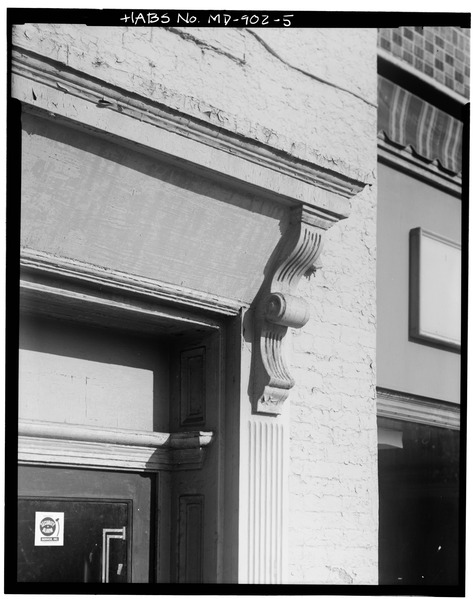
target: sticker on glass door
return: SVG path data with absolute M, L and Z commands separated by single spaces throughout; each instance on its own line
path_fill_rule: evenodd
M 131 500 L 60 499 L 40 498 L 18 498 L 18 582 L 81 582 L 104 583 L 131 582 L 129 558 L 130 548 Z
M 35 546 L 64 546 L 64 512 L 35 512 Z

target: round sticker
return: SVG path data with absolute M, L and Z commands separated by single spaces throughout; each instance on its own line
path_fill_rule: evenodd
M 50 536 L 53 535 L 56 529 L 56 523 L 53 519 L 49 517 L 44 517 L 41 521 L 39 525 L 41 533 L 46 536 Z

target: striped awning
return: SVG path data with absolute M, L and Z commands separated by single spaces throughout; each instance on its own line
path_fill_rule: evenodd
M 417 155 L 430 161 L 438 161 L 439 167 L 456 174 L 462 170 L 462 122 L 454 118 L 399 86 L 378 75 L 378 132 L 383 132 L 390 141 L 404 148 L 410 146 Z

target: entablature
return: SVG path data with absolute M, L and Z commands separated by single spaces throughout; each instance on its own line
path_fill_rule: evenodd
M 263 144 L 254 142 L 205 122 L 198 120 L 98 79 L 68 68 L 62 64 L 25 50 L 13 48 L 12 57 L 12 96 L 21 101 L 24 108 L 81 127 L 93 130 L 107 136 L 113 136 L 125 143 L 139 146 L 162 156 L 186 162 L 186 166 L 205 170 L 207 174 L 251 187 L 254 191 L 281 202 L 304 203 L 339 214 L 341 218 L 348 216 L 347 199 L 360 191 L 366 183 L 316 165 L 292 157 Z
M 350 199 L 364 188 L 366 181 L 307 162 L 189 116 L 29 51 L 14 48 L 12 63 L 12 94 L 21 101 L 24 112 L 95 137 L 142 154 L 155 164 L 172 165 L 172 173 L 163 171 L 149 186 L 148 197 L 141 199 L 148 215 L 132 227 L 125 219 L 118 224 L 125 231 L 127 247 L 133 247 L 135 237 L 148 244 L 140 256 L 140 263 L 117 247 L 114 238 L 117 218 L 131 209 L 129 197 L 114 199 L 115 204 L 106 206 L 100 194 L 100 172 L 96 177 L 95 187 L 73 200 L 88 202 L 103 223 L 101 227 L 92 222 L 80 246 L 68 241 L 68 231 L 60 231 L 61 246 L 52 248 L 46 233 L 39 231 L 40 223 L 34 221 L 23 227 L 25 238 L 22 259 L 23 272 L 54 278 L 55 284 L 25 278 L 22 285 L 27 298 L 41 293 L 62 305 L 84 302 L 78 290 L 70 290 L 68 281 L 129 293 L 168 302 L 223 314 L 233 314 L 250 306 L 254 315 L 253 407 L 256 412 L 278 414 L 294 382 L 284 361 L 282 343 L 288 327 L 303 327 L 309 316 L 309 305 L 297 295 L 297 285 L 302 276 L 318 267 L 324 231 L 349 215 Z M 169 179 L 179 188 L 181 206 L 191 206 L 196 226 L 188 227 L 193 240 L 173 220 L 167 196 Z M 146 238 L 148 230 L 167 211 L 172 225 L 158 235 L 158 243 L 152 247 Z M 47 215 L 61 223 L 68 219 L 59 190 L 49 188 L 45 191 L 55 197 L 55 212 Z M 210 245 L 208 230 L 201 226 L 208 216 L 213 218 L 215 240 Z M 61 136 L 47 147 L 53 152 L 67 151 Z M 107 210 L 114 210 L 121 201 L 124 206 L 109 225 Z M 37 137 L 48 135 L 49 127 L 32 125 Z M 177 234 L 182 236 L 178 257 L 174 252 Z M 34 205 L 34 181 L 29 193 L 29 201 Z M 232 190 L 223 197 L 219 197 L 219 190 Z M 206 249 L 196 258 L 195 247 Z M 115 185 L 119 188 L 121 179 L 116 175 Z M 94 297 L 95 304 L 108 301 Z M 140 203 L 132 209 L 139 214 Z M 128 177 L 128 167 L 120 176 Z M 103 237 L 95 249 L 99 235 Z M 35 156 L 42 151 L 38 145 Z M 95 151 L 101 151 L 97 141 Z

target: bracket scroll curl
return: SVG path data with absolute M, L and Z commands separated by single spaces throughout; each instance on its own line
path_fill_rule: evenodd
M 284 358 L 283 343 L 288 327 L 301 328 L 307 323 L 310 313 L 310 306 L 304 299 L 295 295 L 297 285 L 304 274 L 320 267 L 319 257 L 322 249 L 323 232 L 339 219 L 309 206 L 305 206 L 292 209 L 290 225 L 283 238 L 281 247 L 272 270 L 262 289 L 255 307 L 255 338 L 253 358 L 254 408 L 257 413 L 280 414 L 283 404 L 295 382 L 290 373 Z

